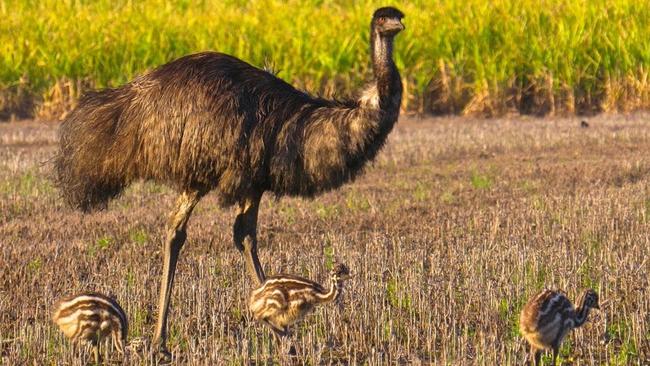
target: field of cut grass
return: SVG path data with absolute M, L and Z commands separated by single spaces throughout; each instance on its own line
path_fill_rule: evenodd
M 0 118 L 36 116 L 55 118 L 73 106 L 80 93 L 90 87 L 116 86 L 131 79 L 136 75 L 185 54 L 205 50 L 215 50 L 231 54 L 258 66 L 269 66 L 282 78 L 314 93 L 342 96 L 351 94 L 370 77 L 368 54 L 368 25 L 373 9 L 386 3 L 373 0 L 350 1 L 332 0 L 203 0 L 85 1 L 63 0 L 0 0 Z M 650 106 L 650 83 L 648 79 L 650 60 L 650 2 L 634 0 L 464 0 L 433 1 L 406 0 L 395 4 L 407 14 L 405 21 L 407 29 L 397 40 L 396 59 L 406 86 L 405 108 L 421 112 L 498 115 L 512 111 L 525 113 L 586 112 L 640 109 Z
M 334 257 L 349 265 L 355 276 L 347 285 L 340 303 L 321 308 L 293 329 L 298 356 L 290 361 L 272 345 L 270 331 L 252 320 L 245 305 L 252 286 L 245 274 L 242 259 L 232 244 L 233 210 L 222 210 L 210 194 L 198 204 L 188 226 L 188 240 L 179 263 L 171 309 L 170 344 L 176 364 L 349 364 L 522 365 L 528 350 L 518 331 L 518 317 L 525 300 L 545 286 L 563 290 L 574 300 L 589 286 L 599 292 L 602 310 L 593 312 L 587 325 L 571 334 L 560 351 L 564 365 L 646 365 L 650 363 L 650 136 L 647 115 L 593 118 L 584 129 L 578 119 L 499 119 L 480 121 L 466 119 L 400 120 L 378 160 L 356 182 L 312 200 L 263 198 L 260 213 L 260 257 L 268 274 L 287 272 L 323 281 Z M 0 125 L 0 365 L 82 365 L 90 356 L 87 348 L 78 355 L 49 320 L 56 299 L 88 289 L 115 295 L 129 315 L 133 364 L 148 364 L 147 348 L 154 329 L 165 221 L 176 197 L 167 187 L 138 182 L 104 211 L 87 216 L 66 208 L 48 178 L 48 160 L 56 149 L 56 125 L 25 122 Z

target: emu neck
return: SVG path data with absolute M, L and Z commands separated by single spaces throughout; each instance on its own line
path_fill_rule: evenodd
M 580 306 L 576 309 L 576 313 L 574 323 L 575 321 L 575 327 L 579 327 L 583 325 L 586 321 L 591 308 L 587 306 L 585 306 L 585 297 L 582 298 Z
M 371 46 L 373 70 L 379 99 L 379 106 L 381 110 L 397 114 L 401 103 L 402 87 L 401 78 L 393 60 L 393 37 L 382 37 L 374 28 L 371 33 Z
M 320 303 L 328 303 L 333 301 L 337 299 L 340 293 L 341 282 L 336 277 L 332 277 L 329 290 L 326 293 L 320 294 L 317 297 Z

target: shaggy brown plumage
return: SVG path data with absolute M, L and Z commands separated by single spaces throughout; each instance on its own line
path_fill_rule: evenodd
M 356 177 L 367 162 L 375 158 L 397 120 L 402 96 L 402 85 L 398 71 L 392 59 L 393 37 L 404 28 L 401 22 L 403 14 L 395 8 L 381 8 L 376 11 L 371 22 L 371 48 L 375 80 L 357 100 L 339 102 L 317 98 L 297 89 L 270 73 L 252 66 L 232 56 L 211 52 L 190 55 L 171 62 L 120 87 L 86 94 L 60 127 L 60 151 L 55 161 L 58 183 L 67 202 L 85 211 L 105 207 L 107 202 L 135 180 L 152 180 L 172 186 L 182 194 L 170 219 L 165 252 L 165 267 L 161 286 L 160 315 L 155 338 L 164 342 L 167 307 L 172 286 L 176 261 L 186 236 L 185 227 L 194 207 L 201 197 L 211 191 L 215 192 L 224 206 L 238 204 L 240 209 L 234 225 L 235 246 L 245 254 L 247 269 L 256 282 L 263 283 L 264 273 L 257 257 L 256 244 L 257 211 L 263 192 L 268 191 L 278 196 L 287 195 L 311 196 L 340 186 Z

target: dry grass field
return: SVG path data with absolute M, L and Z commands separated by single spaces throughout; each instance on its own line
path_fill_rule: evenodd
M 176 364 L 361 364 L 522 365 L 528 349 L 518 332 L 518 314 L 525 300 L 544 286 L 562 289 L 574 300 L 588 286 L 598 290 L 603 306 L 565 342 L 560 355 L 565 365 L 649 365 L 650 357 L 650 114 L 627 116 L 601 116 L 589 120 L 590 128 L 581 128 L 579 119 L 511 119 L 491 120 L 402 118 L 376 162 L 355 183 L 312 200 L 264 197 L 260 214 L 260 255 L 268 273 L 289 272 L 324 281 L 333 257 L 348 264 L 355 275 L 337 305 L 320 308 L 293 330 L 298 357 L 280 356 L 268 330 L 253 322 L 245 306 L 251 285 L 230 236 L 235 210 L 221 210 L 212 196 L 201 201 L 190 221 L 187 241 L 178 267 L 171 312 L 170 345 Z M 111 204 L 109 210 L 86 216 L 65 207 L 48 177 L 48 160 L 56 149 L 56 125 L 25 122 L 0 125 L 0 365 L 80 365 L 90 359 L 87 348 L 78 355 L 48 319 L 55 299 L 78 291 L 95 290 L 115 295 L 129 315 L 132 364 L 149 364 L 146 349 L 155 323 L 164 221 L 176 197 L 167 187 L 139 182 Z

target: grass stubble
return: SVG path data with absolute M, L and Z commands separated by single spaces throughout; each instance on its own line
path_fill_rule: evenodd
M 300 356 L 297 361 L 309 364 L 366 364 L 409 363 L 463 365 L 522 365 L 528 349 L 518 332 L 518 314 L 526 299 L 544 286 L 564 289 L 572 300 L 585 288 L 594 287 L 608 304 L 570 337 L 561 350 L 561 359 L 575 365 L 636 365 L 650 362 L 649 230 L 650 210 L 650 133 L 646 126 L 648 115 L 596 117 L 589 128 L 579 128 L 579 119 L 506 119 L 485 121 L 450 118 L 430 120 L 402 119 L 375 164 L 353 184 L 311 200 L 265 197 L 260 213 L 260 254 L 267 273 L 288 272 L 323 281 L 334 257 L 348 263 L 354 273 L 339 304 L 320 308 L 294 329 Z M 61 296 L 85 290 L 95 290 L 115 295 L 130 317 L 129 340 L 139 345 L 131 356 L 135 364 L 149 364 L 145 349 L 154 329 L 165 220 L 175 196 L 165 187 L 143 182 L 132 187 L 105 212 L 84 216 L 63 206 L 48 178 L 47 160 L 56 148 L 56 125 L 25 123 L 0 125 L 0 364 L 81 364 L 89 355 L 78 356 L 49 321 L 52 304 Z M 278 364 L 288 361 L 277 354 L 268 330 L 251 319 L 245 303 L 252 286 L 244 272 L 243 260 L 230 242 L 234 210 L 221 210 L 210 195 L 199 204 L 189 224 L 188 239 L 178 268 L 171 310 L 170 344 L 179 364 Z

